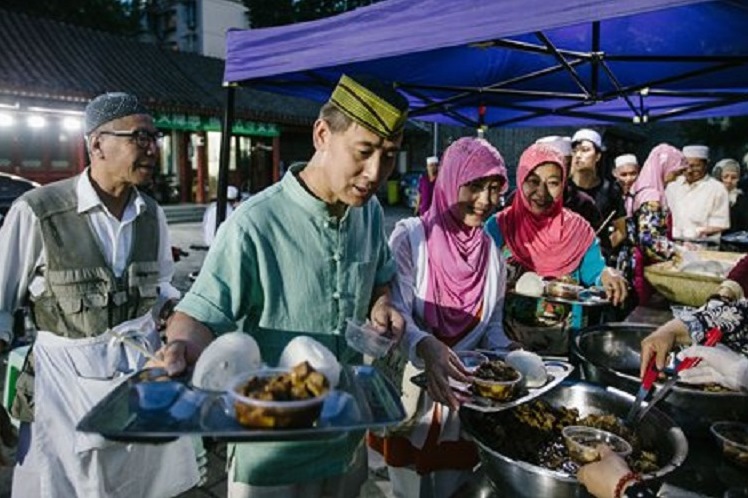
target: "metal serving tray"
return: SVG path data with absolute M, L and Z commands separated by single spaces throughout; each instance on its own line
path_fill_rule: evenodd
M 483 412 L 498 412 L 518 406 L 546 393 L 557 386 L 570 375 L 574 367 L 566 361 L 546 358 L 544 362 L 548 376 L 546 383 L 540 387 L 532 388 L 522 387 L 521 396 L 509 401 L 501 401 L 479 396 L 467 390 L 452 386 L 457 393 L 467 400 L 460 406 Z M 422 388 L 426 388 L 426 373 L 421 373 L 410 378 L 413 383 Z M 503 355 L 485 351 L 480 351 L 491 359 L 503 357 Z
M 363 365 L 347 365 L 342 370 L 339 385 L 325 399 L 320 417 L 313 427 L 296 429 L 255 429 L 242 427 L 235 418 L 232 404 L 225 393 L 204 391 L 191 387 L 185 379 L 153 380 L 146 370 L 133 376 L 115 389 L 82 418 L 77 427 L 79 431 L 97 433 L 108 439 L 125 442 L 159 443 L 171 441 L 181 436 L 192 435 L 232 442 L 307 440 L 334 437 L 341 433 L 395 425 L 403 421 L 405 416 L 399 393 L 375 367 Z
M 589 288 L 580 293 L 585 293 L 586 299 L 569 299 L 555 296 L 544 293 L 542 296 L 534 296 L 521 293 L 514 290 L 508 291 L 511 293 L 529 299 L 543 300 L 552 303 L 575 305 L 586 307 L 595 307 L 610 306 L 611 302 L 607 299 L 599 296 Z

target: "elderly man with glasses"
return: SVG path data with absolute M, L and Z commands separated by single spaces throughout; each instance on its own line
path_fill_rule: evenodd
M 123 93 L 108 93 L 95 98 L 86 108 L 85 129 L 90 165 L 81 174 L 25 193 L 12 207 L 0 232 L 0 337 L 5 345 L 12 343 L 11 315 L 19 306 L 28 305 L 38 333 L 19 380 L 11 412 L 22 421 L 12 492 L 14 497 L 70 497 L 74 496 L 139 497 L 174 496 L 196 485 L 199 476 L 191 440 L 182 440 L 162 446 L 130 445 L 104 440 L 101 436 L 76 432 L 75 425 L 87 411 L 126 378 L 126 374 L 144 367 L 145 356 L 112 340 L 115 333 L 125 333 L 153 352 L 160 345 L 152 315 L 166 300 L 180 296 L 170 283 L 174 271 L 164 211 L 138 188 L 149 183 L 157 164 L 159 137 L 152 118 L 135 96 Z

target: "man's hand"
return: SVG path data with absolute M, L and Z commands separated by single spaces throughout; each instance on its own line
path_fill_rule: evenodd
M 374 328 L 382 334 L 391 334 L 395 341 L 399 342 L 402 338 L 405 326 L 405 322 L 401 314 L 391 305 L 388 300 L 379 300 L 371 310 L 370 320 Z
M 385 285 L 374 289 L 372 296 L 370 311 L 370 320 L 374 328 L 381 334 L 389 334 L 394 338 L 396 342 L 400 341 L 403 335 L 405 326 L 405 322 L 402 316 L 392 305 L 390 300 L 389 287 Z
M 455 353 L 447 346 L 432 335 L 421 340 L 416 347 L 417 354 L 424 361 L 427 380 L 427 389 L 430 395 L 435 401 L 448 406 L 453 409 L 459 409 L 460 403 L 449 384 L 449 378 L 451 377 L 460 382 L 469 383 L 471 380 L 468 373 Z
M 167 343 L 155 354 L 162 362 L 160 366 L 166 369 L 167 373 L 171 376 L 179 375 L 196 362 L 202 352 L 214 338 L 213 333 L 205 325 L 184 313 L 176 311 L 170 320 L 166 331 Z

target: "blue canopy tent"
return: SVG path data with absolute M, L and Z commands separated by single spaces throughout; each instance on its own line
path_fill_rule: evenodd
M 473 127 L 581 125 L 655 121 L 748 114 L 748 38 L 743 34 L 748 22 L 748 0 L 500 0 L 389 0 L 330 18 L 274 28 L 228 32 L 224 80 L 228 88 L 224 130 L 231 127 L 234 86 L 247 84 L 262 90 L 326 101 L 341 73 L 368 74 L 395 84 L 410 100 L 412 118 Z M 224 133 L 218 193 L 224 193 L 229 141 Z

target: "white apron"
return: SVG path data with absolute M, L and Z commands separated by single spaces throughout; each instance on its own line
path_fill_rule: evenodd
M 106 333 L 94 338 L 69 339 L 47 332 L 39 331 L 33 347 L 35 358 L 35 420 L 31 425 L 31 444 L 24 460 L 15 466 L 12 493 L 13 498 L 43 497 L 48 498 L 100 498 L 167 497 L 174 496 L 196 485 L 199 479 L 194 448 L 189 438 L 162 445 L 127 444 L 110 441 L 96 434 L 74 431 L 78 421 L 100 400 L 145 364 L 146 359 L 142 353 L 116 342 L 111 334 Z M 128 335 L 152 351 L 156 350 L 160 342 L 151 317 L 147 316 L 119 324 L 113 331 L 128 331 Z

